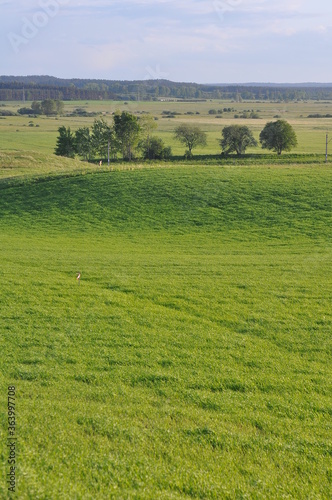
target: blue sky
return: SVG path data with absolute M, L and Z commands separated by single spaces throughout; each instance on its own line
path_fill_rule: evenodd
M 332 5 L 330 0 L 126 0 L 0 0 L 0 52 L 0 74 L 12 75 L 45 74 L 68 78 L 142 79 L 153 78 L 165 78 L 175 81 L 192 81 L 200 83 L 231 82 L 332 82 Z

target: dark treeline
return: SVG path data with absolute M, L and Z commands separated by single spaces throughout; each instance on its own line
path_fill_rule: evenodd
M 127 101 L 144 100 L 148 101 L 162 99 L 230 99 L 236 101 L 246 100 L 279 101 L 310 100 L 332 100 L 332 86 L 320 85 L 315 86 L 307 85 L 292 86 L 254 85 L 207 85 L 191 83 L 179 83 L 166 80 L 122 81 L 75 79 L 60 79 L 48 76 L 34 76 L 20 77 L 0 76 L 0 101 L 40 100 L 51 99 L 68 101 L 69 100 L 122 100 Z

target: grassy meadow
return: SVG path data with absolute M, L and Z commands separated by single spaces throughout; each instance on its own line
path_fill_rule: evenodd
M 192 162 L 117 164 L 109 170 L 52 155 L 57 127 L 65 121 L 74 129 L 73 118 L 39 119 L 41 127 L 24 127 L 28 118 L 10 117 L 0 121 L 0 307 L 0 378 L 1 464 L 0 498 L 9 498 L 5 478 L 7 471 L 7 386 L 16 386 L 17 454 L 17 493 L 11 497 L 35 499 L 328 499 L 332 496 L 332 371 L 331 188 L 332 172 L 330 164 L 293 162 L 291 157 L 282 162 Z M 299 150 L 310 156 L 321 152 L 309 141 L 312 131 L 296 114 L 298 105 L 289 103 L 289 113 L 300 129 Z M 196 119 L 209 128 L 226 121 L 209 117 L 208 110 L 214 103 L 189 103 L 203 108 Z M 168 128 L 184 116 L 158 120 L 161 134 L 172 134 Z M 137 103 L 161 112 L 175 103 Z M 102 109 L 103 103 L 90 103 L 91 109 Z
M 142 102 L 130 101 L 126 103 L 122 101 L 70 101 L 65 103 L 65 116 L 59 117 L 49 117 L 41 116 L 34 118 L 27 116 L 0 117 L 0 150 L 25 150 L 53 154 L 56 142 L 58 128 L 63 125 L 68 126 L 74 131 L 83 126 L 91 126 L 94 121 L 93 117 L 76 117 L 68 116 L 77 108 L 82 108 L 87 111 L 96 113 L 111 122 L 113 113 L 118 110 L 124 110 L 139 115 L 145 112 L 151 113 L 157 120 L 158 127 L 155 133 L 164 139 L 166 145 L 171 146 L 174 156 L 183 155 L 186 148 L 173 139 L 174 128 L 181 123 L 193 123 L 199 125 L 208 135 L 208 142 L 207 147 L 194 149 L 194 154 L 220 155 L 221 149 L 219 143 L 223 127 L 234 123 L 247 125 L 251 128 L 257 140 L 267 121 L 271 121 L 278 117 L 289 121 L 294 128 L 298 138 L 298 147 L 291 152 L 298 154 L 319 154 L 323 157 L 325 153 L 325 138 L 327 130 L 332 132 L 332 118 L 307 118 L 311 114 L 332 114 L 332 102 L 324 101 L 310 102 L 254 102 L 248 101 L 239 103 L 232 101 L 220 101 L 216 100 L 203 102 Z M 32 103 L 7 102 L 2 109 L 16 112 L 22 106 L 28 106 Z M 234 119 L 235 114 L 241 116 L 244 111 L 253 111 L 258 115 L 257 119 L 242 118 Z M 261 148 L 248 148 L 248 153 L 264 154 Z M 232 110 L 215 115 L 210 115 L 208 111 L 213 110 L 217 111 L 226 109 Z M 170 118 L 162 112 L 175 112 L 180 114 Z

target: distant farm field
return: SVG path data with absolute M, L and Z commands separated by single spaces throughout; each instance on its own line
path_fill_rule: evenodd
M 325 155 L 325 139 L 327 131 L 332 131 L 332 118 L 308 118 L 309 115 L 323 115 L 332 114 L 332 102 L 259 102 L 251 101 L 241 102 L 213 100 L 204 102 L 142 102 L 130 101 L 126 103 L 122 101 L 70 101 L 65 103 L 65 117 L 47 117 L 43 116 L 35 117 L 24 116 L 0 117 L 0 149 L 37 151 L 51 155 L 54 151 L 58 128 L 62 125 L 69 126 L 74 131 L 83 126 L 92 126 L 94 117 L 85 117 L 69 116 L 75 109 L 80 108 L 86 111 L 103 117 L 111 122 L 113 113 L 118 110 L 124 110 L 139 115 L 143 113 L 151 113 L 157 120 L 158 128 L 155 133 L 164 139 L 166 145 L 171 146 L 174 155 L 183 155 L 185 148 L 173 139 L 174 128 L 181 123 L 193 123 L 199 125 L 208 135 L 208 143 L 206 148 L 199 148 L 195 150 L 197 154 L 219 154 L 221 150 L 218 142 L 221 137 L 221 132 L 223 127 L 234 123 L 248 125 L 252 130 L 257 140 L 266 122 L 281 118 L 290 122 L 294 128 L 298 137 L 298 147 L 292 152 Z M 2 109 L 16 112 L 19 108 L 32 104 L 12 102 L 4 104 Z M 245 113 L 254 112 L 258 118 L 240 118 Z M 249 153 L 263 153 L 260 147 L 248 149 Z M 166 113 L 170 112 L 178 113 L 170 118 Z M 211 110 L 217 114 L 210 114 Z
M 39 142 L 39 154 L 26 154 L 32 173 L 25 171 L 21 152 L 15 164 L 14 144 L 7 139 L 26 132 L 11 132 L 1 123 L 1 140 L 6 140 L 7 152 L 1 159 L 0 202 L 0 306 L 1 453 L 3 478 L 7 472 L 7 387 L 17 387 L 17 497 L 24 499 L 122 498 L 157 499 L 332 498 L 332 374 L 331 187 L 332 173 L 330 165 L 176 165 L 128 170 L 91 172 L 78 162 L 48 157 L 58 122 L 45 119 L 45 151 Z M 0 482 L 0 496 L 6 499 L 6 483 Z M 304 143 L 303 150 L 317 152 Z

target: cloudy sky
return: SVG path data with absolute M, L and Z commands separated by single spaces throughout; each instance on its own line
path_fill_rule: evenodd
M 103 0 L 0 0 L 0 54 L 0 75 L 18 75 L 45 74 L 68 78 L 142 79 L 153 78 L 165 78 L 175 81 L 192 81 L 201 83 L 242 82 L 332 82 L 332 0 Z

